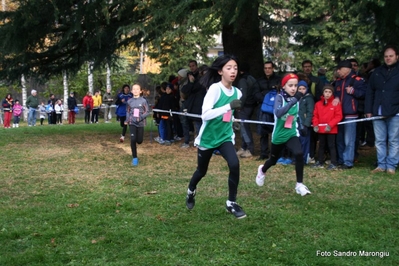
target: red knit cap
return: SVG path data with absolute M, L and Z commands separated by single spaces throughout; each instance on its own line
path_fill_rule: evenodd
M 297 79 L 298 81 L 298 76 L 294 74 L 290 73 L 291 74 L 287 74 L 287 75 L 283 77 L 281 84 L 283 88 L 285 85 L 288 81 L 288 80 L 293 79 Z

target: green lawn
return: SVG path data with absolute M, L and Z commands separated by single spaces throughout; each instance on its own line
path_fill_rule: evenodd
M 238 220 L 224 210 L 227 193 L 227 165 L 220 156 L 213 156 L 208 173 L 198 186 L 195 209 L 188 211 L 185 206 L 185 195 L 189 180 L 196 167 L 196 149 L 181 150 L 178 144 L 166 147 L 150 141 L 150 126 L 144 142 L 139 148 L 140 165 L 136 168 L 132 168 L 129 141 L 119 144 L 120 126 L 115 122 L 110 124 L 43 126 L 0 129 L 0 160 L 2 167 L 0 178 L 0 265 L 399 265 L 399 175 L 370 174 L 375 157 L 375 152 L 361 152 L 360 160 L 352 170 L 329 172 L 325 170 L 305 168 L 305 183 L 313 194 L 302 198 L 294 192 L 295 174 L 293 166 L 275 166 L 268 173 L 264 187 L 258 187 L 254 180 L 259 162 L 254 159 L 242 159 L 238 201 L 247 213 L 247 218 Z M 154 137 L 156 128 L 152 126 Z

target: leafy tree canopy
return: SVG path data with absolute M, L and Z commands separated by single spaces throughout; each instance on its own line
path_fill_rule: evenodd
M 399 29 L 399 19 L 397 13 L 399 1 L 393 0 L 333 0 L 329 1 L 317 0 L 275 0 L 271 1 L 253 0 L 221 1 L 199 0 L 176 1 L 168 0 L 137 1 L 123 0 L 38 0 L 34 1 L 16 0 L 16 9 L 0 12 L 0 17 L 3 22 L 0 27 L 0 38 L 2 42 L 0 49 L 0 79 L 17 80 L 21 74 L 46 78 L 66 70 L 71 73 L 77 73 L 87 61 L 93 61 L 96 67 L 101 67 L 105 62 L 116 67 L 117 57 L 127 49 L 138 48 L 142 42 L 148 44 L 150 56 L 158 58 L 163 68 L 172 73 L 187 65 L 187 60 L 192 58 L 203 59 L 203 63 L 208 63 L 206 52 L 213 34 L 222 32 L 225 53 L 235 53 L 241 60 L 251 63 L 254 76 L 262 75 L 262 42 L 267 47 L 267 56 L 281 64 L 289 62 L 297 67 L 304 58 L 312 59 L 316 65 L 323 66 L 333 65 L 338 61 L 348 57 L 369 58 L 381 50 L 382 46 L 388 43 L 399 44 L 399 37 L 396 33 Z

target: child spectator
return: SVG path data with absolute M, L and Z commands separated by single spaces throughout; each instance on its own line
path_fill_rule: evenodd
M 321 96 L 321 100 L 316 103 L 315 107 L 312 121 L 313 125 L 313 130 L 318 133 L 319 144 L 318 157 L 318 162 L 312 168 L 324 168 L 324 155 L 326 143 L 328 145 L 330 152 L 330 156 L 331 162 L 327 169 L 329 170 L 333 170 L 337 169 L 336 138 L 338 131 L 338 124 L 342 119 L 342 109 L 340 105 L 333 105 L 333 101 L 334 87 L 331 85 L 325 85 L 323 89 L 323 95 Z
M 129 99 L 127 102 L 126 120 L 124 124 L 129 125 L 130 136 L 130 140 L 132 155 L 132 165 L 137 167 L 139 162 L 137 154 L 137 144 L 141 144 L 143 142 L 144 128 L 146 124 L 146 118 L 150 113 L 150 112 L 147 100 L 141 96 L 142 91 L 140 84 L 134 84 L 132 87 L 132 92 L 133 98 Z
M 56 122 L 58 125 L 62 125 L 62 117 L 63 109 L 63 105 L 61 100 L 57 100 L 57 101 L 54 108 L 55 109 L 56 117 Z
M 303 183 L 303 173 L 304 165 L 302 148 L 299 139 L 298 120 L 299 102 L 303 95 L 302 93 L 297 91 L 298 77 L 294 74 L 288 74 L 283 78 L 281 83 L 283 91 L 275 97 L 274 112 L 275 119 L 271 142 L 271 156 L 264 164 L 259 166 L 256 178 L 256 182 L 258 186 L 263 186 L 266 172 L 271 166 L 275 165 L 280 154 L 284 147 L 285 147 L 292 152 L 295 158 L 296 184 L 295 190 L 297 194 L 304 196 L 311 193 L 307 187 Z
M 314 97 L 309 91 L 308 85 L 306 81 L 302 80 L 298 82 L 298 91 L 304 95 L 299 104 L 299 118 L 303 128 L 299 131 L 301 133 L 299 138 L 302 146 L 304 162 L 307 165 L 310 152 L 310 145 L 311 127 L 313 115 L 314 107 Z
M 47 110 L 46 112 L 46 107 L 44 103 L 45 102 L 41 102 L 41 104 L 39 108 L 40 118 L 40 125 L 43 126 L 43 122 L 46 116 Z
M 20 117 L 22 113 L 23 109 L 23 108 L 20 104 L 19 100 L 15 100 L 15 105 L 14 103 L 12 110 L 13 108 L 13 113 L 14 119 L 13 124 L 13 128 L 18 127 L 19 127 Z
M 173 111 L 177 111 L 179 107 L 178 106 L 178 101 L 172 92 L 173 92 L 173 86 L 172 84 L 168 84 L 166 88 L 166 93 L 162 94 L 159 100 L 158 104 L 160 109 L 169 111 L 169 110 Z M 163 112 L 165 113 L 160 113 L 161 123 L 162 125 L 162 120 L 165 125 L 165 132 L 164 143 L 160 143 L 160 144 L 164 144 L 169 146 L 173 140 L 173 118 L 169 113 Z
M 10 125 L 12 114 L 13 101 L 12 96 L 11 94 L 7 94 L 5 98 L 2 102 L 2 106 L 4 114 L 4 128 L 10 128 Z

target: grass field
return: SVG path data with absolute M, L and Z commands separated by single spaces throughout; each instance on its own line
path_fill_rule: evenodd
M 117 123 L 107 124 L 22 127 L 13 129 L 0 129 L 0 160 L 2 168 L 0 175 L 0 265 L 399 265 L 399 175 L 369 174 L 376 156 L 374 151 L 361 152 L 359 161 L 352 170 L 328 172 L 323 169 L 305 168 L 305 183 L 313 194 L 302 198 L 294 192 L 295 174 L 293 166 L 274 166 L 268 173 L 264 187 L 258 187 L 254 180 L 259 162 L 254 159 L 241 159 L 241 178 L 237 200 L 247 214 L 247 218 L 238 220 L 224 210 L 227 193 L 227 165 L 219 155 L 212 158 L 208 174 L 201 182 L 197 190 L 196 205 L 192 212 L 185 208 L 185 196 L 189 180 L 196 166 L 196 149 L 181 150 L 178 144 L 166 147 L 150 141 L 150 131 L 146 133 L 145 141 L 138 149 L 140 165 L 132 168 L 129 142 L 119 143 L 120 128 Z

